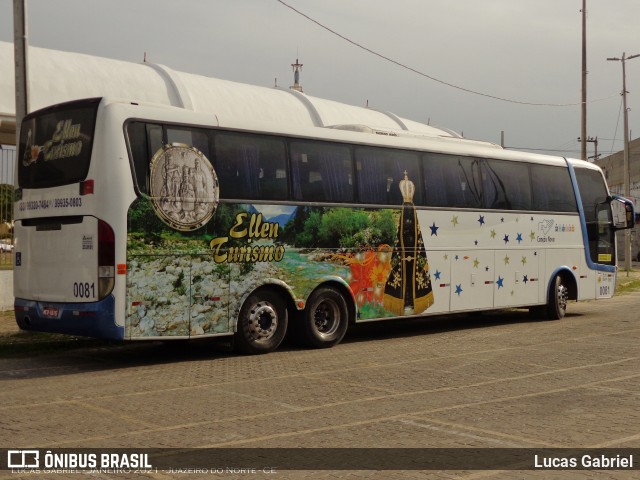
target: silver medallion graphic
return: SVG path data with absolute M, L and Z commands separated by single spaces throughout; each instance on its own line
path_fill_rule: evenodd
M 219 186 L 217 176 L 211 164 L 204 154 L 192 146 L 176 143 L 161 147 L 153 156 L 150 166 L 150 192 L 154 208 L 161 220 L 173 228 L 180 231 L 190 231 L 198 229 L 207 223 L 215 212 L 219 199 Z

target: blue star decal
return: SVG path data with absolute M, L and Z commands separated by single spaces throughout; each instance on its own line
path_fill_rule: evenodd
M 504 223 L 504 217 L 501 217 L 501 223 Z
M 503 239 L 505 243 L 505 246 L 509 241 L 509 236 L 505 234 L 504 238 Z
M 524 275 L 523 277 L 523 281 L 526 285 L 528 281 L 528 276 L 526 275 Z
M 457 284 L 459 285 L 456 285 L 456 288 L 455 293 L 459 296 L 460 296 L 463 290 L 461 287 L 461 284 Z
M 431 230 L 431 236 L 437 236 L 437 230 L 440 228 L 435 225 L 435 222 L 433 222 L 433 225 L 429 227 Z
M 456 261 L 459 260 L 459 256 L 457 255 L 456 254 L 454 258 Z
M 441 273 L 439 270 L 436 270 L 435 274 L 434 272 L 434 276 L 436 280 L 440 280 L 442 271 Z
M 484 224 L 485 224 L 484 216 L 482 215 L 480 215 L 478 221 L 481 226 Z
M 523 238 L 522 240 L 522 235 L 521 233 L 517 233 L 517 238 L 515 239 L 519 242 L 518 243 L 522 242 Z
M 504 286 L 503 284 L 504 280 L 505 279 L 499 276 L 498 281 L 497 279 L 496 283 L 498 286 L 498 288 L 503 288 Z

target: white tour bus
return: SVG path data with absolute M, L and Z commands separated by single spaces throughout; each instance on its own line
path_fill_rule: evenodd
M 545 318 L 563 318 L 569 300 L 611 298 L 616 280 L 615 231 L 633 226 L 633 205 L 623 198 L 611 196 L 600 168 L 583 161 L 506 150 L 492 144 L 464 139 L 452 133 L 375 111 L 400 125 L 396 130 L 364 124 L 373 111 L 287 92 L 312 119 L 308 125 L 295 119 L 301 116 L 273 103 L 272 122 L 254 121 L 251 104 L 259 100 L 259 90 L 242 105 L 239 95 L 231 96 L 226 116 L 212 107 L 211 112 L 103 98 L 79 100 L 53 106 L 28 114 L 21 126 L 16 178 L 14 274 L 15 314 L 20 329 L 126 340 L 179 339 L 233 335 L 236 347 L 243 353 L 265 353 L 278 347 L 289 327 L 310 347 L 329 347 L 341 341 L 349 324 L 384 319 L 524 307 Z M 346 122 L 328 125 L 321 119 L 332 113 Z

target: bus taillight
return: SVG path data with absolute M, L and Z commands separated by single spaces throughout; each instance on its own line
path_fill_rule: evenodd
M 113 289 L 115 281 L 115 237 L 113 229 L 105 222 L 99 219 L 98 228 L 98 290 L 100 299 L 106 297 Z

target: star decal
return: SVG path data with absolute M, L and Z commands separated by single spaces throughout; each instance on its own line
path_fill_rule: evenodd
M 504 223 L 504 217 L 501 217 L 501 223 Z
M 478 268 L 480 262 L 479 261 L 476 257 L 473 262 L 473 268 Z
M 456 261 L 459 260 L 459 256 L 457 255 L 456 254 L 454 258 Z
M 456 288 L 455 293 L 459 296 L 460 296 L 463 290 L 461 287 L 461 284 L 457 284 L 459 285 L 456 285 Z
M 444 260 L 448 260 L 449 257 L 448 254 L 445 253 L 443 257 Z
M 529 237 L 530 235 L 530 240 L 533 241 L 534 241 L 535 237 L 535 232 L 533 231 L 532 230 L 530 234 Z
M 525 275 L 523 277 L 523 281 L 526 285 L 527 283 L 529 280 L 528 281 L 528 277 L 529 276 Z
M 523 266 L 527 263 L 527 259 L 526 256 L 522 256 L 521 262 L 523 265 Z
M 434 221 L 433 224 L 433 225 L 429 227 L 431 230 L 431 236 L 437 236 L 437 230 L 439 229 L 438 225 L 437 227 Z
M 503 260 L 504 260 L 504 264 L 506 265 L 509 264 L 510 259 L 511 258 L 506 255 Z
M 505 279 L 499 276 L 498 280 L 496 282 L 497 286 L 498 284 L 498 289 L 503 288 L 504 286 L 503 284 L 504 280 Z
M 451 220 L 451 224 L 452 223 L 454 227 L 459 223 L 458 220 L 458 216 L 456 216 L 454 215 Z
M 434 274 L 435 281 L 436 280 L 440 280 L 441 278 L 441 273 L 443 273 L 438 270 L 436 270 Z
M 485 220 L 483 215 L 479 215 L 479 217 L 478 221 L 480 225 L 481 226 L 485 224 Z
M 479 242 L 477 241 L 479 240 L 475 240 L 474 242 L 475 246 L 477 246 Z
M 496 232 L 493 228 L 490 233 L 490 235 L 492 239 L 496 237 Z
M 505 246 L 509 241 L 509 236 L 505 234 L 504 238 L 503 239 L 505 243 Z
M 522 234 L 523 233 L 517 233 L 517 236 L 516 241 L 517 239 L 518 243 L 521 243 L 523 241 Z

